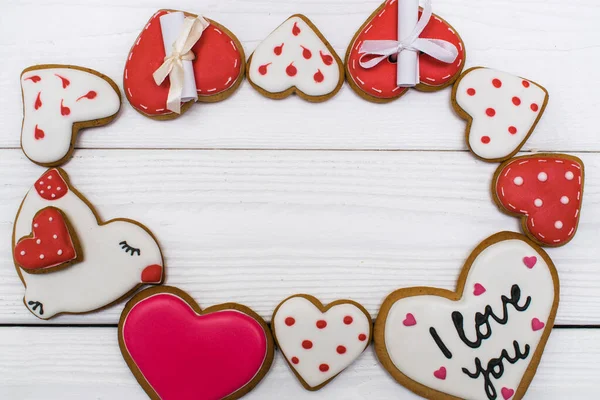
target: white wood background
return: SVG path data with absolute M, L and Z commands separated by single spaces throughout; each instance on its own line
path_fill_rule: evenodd
M 464 123 L 450 109 L 449 89 L 433 94 L 414 92 L 389 105 L 374 105 L 359 98 L 346 85 L 333 100 L 316 106 L 294 98 L 279 102 L 260 97 L 246 82 L 232 98 L 220 104 L 198 105 L 178 120 L 162 123 L 142 117 L 126 103 L 114 124 L 82 133 L 74 159 L 65 166 L 74 183 L 96 207 L 102 218 L 129 217 L 143 221 L 158 237 L 166 257 L 168 283 L 188 291 L 203 307 L 231 300 L 246 304 L 268 319 L 275 305 L 288 295 L 306 291 L 326 301 L 348 297 L 362 302 L 374 316 L 385 295 L 396 288 L 420 284 L 452 288 L 465 258 L 479 241 L 500 230 L 518 230 L 518 221 L 500 213 L 490 199 L 489 183 L 496 165 L 479 162 L 465 150 Z M 13 221 L 21 199 L 43 170 L 27 160 L 19 149 L 21 118 L 19 75 L 25 67 L 40 63 L 61 63 L 87 66 L 107 74 L 120 84 L 127 51 L 148 18 L 162 6 L 204 14 L 235 31 L 248 53 L 290 14 L 301 12 L 313 20 L 342 57 L 355 31 L 379 4 L 379 0 L 177 0 L 3 1 L 0 23 L 0 332 L 0 399 L 145 399 L 119 353 L 115 328 L 123 303 L 95 315 L 58 317 L 45 324 L 31 315 L 21 303 L 23 289 L 12 264 L 10 243 Z M 527 399 L 598 398 L 600 366 L 600 245 L 600 136 L 597 124 L 600 50 L 600 4 L 595 0 L 485 0 L 434 0 L 434 9 L 459 31 L 467 46 L 467 66 L 485 65 L 514 72 L 543 84 L 551 95 L 546 113 L 524 151 L 565 151 L 582 158 L 586 166 L 586 184 L 580 229 L 574 240 L 563 248 L 547 250 L 560 272 L 562 296 L 555 329 Z M 369 350 L 354 366 L 316 395 L 304 391 L 277 354 L 275 367 L 248 399 L 417 399 L 390 379 Z

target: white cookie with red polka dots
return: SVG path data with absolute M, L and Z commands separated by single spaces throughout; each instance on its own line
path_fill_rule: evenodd
M 547 104 L 548 96 L 546 89 L 536 83 L 511 74 L 483 67 L 477 67 L 465 71 L 453 88 L 452 102 L 459 115 L 468 121 L 466 134 L 468 147 L 478 157 L 486 161 L 495 162 L 503 161 L 510 158 L 518 152 L 532 133 L 543 113 Z
M 317 299 L 308 295 L 295 295 L 285 300 L 275 309 L 272 319 L 272 329 L 274 337 L 286 360 L 306 390 L 319 390 L 333 379 L 361 355 L 371 341 L 372 333 L 372 320 L 367 311 L 358 303 L 347 300 L 339 300 L 325 306 Z

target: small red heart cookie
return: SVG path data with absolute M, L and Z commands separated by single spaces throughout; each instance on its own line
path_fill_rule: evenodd
M 57 208 L 47 207 L 38 212 L 33 219 L 32 226 L 32 234 L 19 240 L 14 249 L 14 255 L 15 263 L 29 273 L 45 273 L 65 268 L 82 259 L 82 255 L 75 232 L 71 227 L 65 214 Z
M 50 169 L 40 177 L 34 186 L 38 194 L 44 199 L 50 201 L 58 200 L 68 193 L 68 186 L 57 169 Z
M 313 296 L 305 295 L 295 295 L 285 300 L 275 309 L 272 319 L 273 334 L 290 367 L 305 388 L 312 391 L 319 390 L 330 382 L 360 356 L 370 343 L 372 334 L 372 323 L 370 315 L 360 304 L 347 300 L 339 300 L 325 306 Z
M 163 64 L 166 55 L 160 16 L 181 11 L 173 10 L 160 10 L 153 15 L 136 40 L 129 54 L 125 67 L 123 84 L 127 98 L 133 107 L 142 114 L 155 119 L 175 119 L 180 115 L 167 109 L 167 99 L 171 81 L 167 79 L 160 85 L 156 85 L 152 74 Z M 245 58 L 243 47 L 235 35 L 226 28 L 214 21 L 206 19 L 210 23 L 191 50 L 195 57 L 192 62 L 195 85 L 199 102 L 217 102 L 225 99 L 235 92 L 244 78 Z M 182 103 L 181 113 L 185 112 L 192 105 L 193 101 Z M 189 12 L 185 16 L 198 17 Z
M 140 292 L 127 303 L 119 323 L 119 343 L 122 354 L 139 383 L 152 399 L 166 400 L 195 399 L 199 400 L 238 399 L 254 388 L 264 377 L 272 364 L 274 353 L 273 339 L 267 325 L 256 313 L 244 306 L 232 303 L 213 306 L 203 311 L 187 293 L 172 287 L 157 287 Z
M 577 157 L 560 154 L 537 154 L 532 156 L 527 156 L 514 158 L 500 165 L 495 174 L 492 185 L 492 193 L 495 201 L 502 211 L 514 216 L 522 217 L 522 228 L 529 237 L 540 245 L 555 247 L 564 245 L 572 239 L 576 232 L 579 220 L 582 201 L 584 180 L 584 166 L 582 161 Z
M 408 88 L 397 86 L 397 71 L 396 58 L 391 56 L 374 67 L 369 69 L 361 67 L 360 60 L 363 55 L 361 47 L 365 40 L 383 40 L 398 41 L 398 0 L 388 0 L 372 14 L 355 35 L 351 42 L 346 54 L 346 71 L 349 83 L 353 90 L 362 97 L 369 101 L 382 103 L 394 100 L 406 93 Z M 454 82 L 460 74 L 464 66 L 466 57 L 464 43 L 454 28 L 434 13 L 419 38 L 440 39 L 448 42 L 454 45 L 458 51 L 458 55 L 453 63 L 445 63 L 423 53 L 419 54 L 419 70 L 420 82 L 414 88 L 421 91 L 435 91 L 443 89 Z M 422 14 L 422 9 L 419 13 L 419 19 Z

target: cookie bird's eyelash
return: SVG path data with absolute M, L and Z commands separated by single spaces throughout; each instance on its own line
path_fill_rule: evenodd
M 119 243 L 119 244 L 123 250 L 127 253 L 131 253 L 131 256 L 134 256 L 136 253 L 139 257 L 141 254 L 141 253 L 140 249 L 130 246 L 126 241 L 123 241 Z

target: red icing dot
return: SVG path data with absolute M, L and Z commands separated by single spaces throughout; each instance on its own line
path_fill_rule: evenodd
M 535 112 L 537 112 L 539 108 L 539 107 L 536 103 L 532 103 L 531 106 L 531 110 Z
M 347 350 L 345 346 L 340 345 L 340 346 L 337 347 L 336 350 L 338 354 L 345 354 Z
M 471 88 L 467 89 L 467 94 L 470 96 L 474 96 L 476 94 L 476 90 L 474 88 Z
M 89 91 L 89 92 L 82 96 L 77 99 L 76 101 L 79 101 L 83 99 L 93 99 L 97 97 L 97 92 L 93 91 Z
M 348 325 L 352 324 L 353 320 L 354 319 L 350 316 L 345 316 L 343 320 L 344 324 Z
M 495 109 L 491 108 L 487 108 L 486 110 L 486 114 L 490 117 L 494 117 L 496 113 Z
M 70 115 L 70 108 L 66 106 L 64 106 L 63 101 L 61 98 L 61 114 L 62 116 L 66 116 Z
M 295 319 L 291 317 L 287 317 L 285 320 L 285 323 L 287 326 L 291 326 L 295 324 Z
M 302 347 L 307 350 L 312 348 L 313 347 L 313 343 L 312 342 L 308 340 L 304 340 L 302 343 Z
M 492 83 L 494 87 L 499 88 L 502 86 L 502 82 L 498 79 L 496 78 L 492 80 Z
M 358 337 L 359 341 L 365 341 L 367 338 L 368 337 L 364 334 L 360 334 Z
M 329 370 L 329 366 L 326 364 L 322 364 L 319 366 L 319 370 L 322 372 L 327 372 Z
M 296 357 L 292 357 L 291 361 L 293 364 L 297 364 L 299 363 L 299 359 Z
M 260 65 L 258 70 L 261 75 L 266 75 L 268 71 L 268 67 L 272 64 L 270 63 L 262 65 Z
M 41 94 L 41 92 L 38 92 L 37 98 L 36 98 L 34 106 L 34 109 L 37 110 L 42 107 Z
M 530 84 L 528 81 L 523 80 L 522 83 L 522 85 L 526 88 L 527 88 L 531 85 Z
M 44 138 L 45 137 L 45 133 L 42 129 L 38 128 L 38 125 L 36 124 L 34 132 L 34 137 L 36 140 L 40 140 Z
M 295 76 L 297 73 L 297 68 L 293 65 L 293 61 L 286 69 L 286 74 L 291 77 Z
M 62 84 L 63 88 L 67 88 L 70 84 L 70 81 L 66 78 L 57 74 L 55 74 L 57 77 L 61 79 Z
M 306 59 L 310 59 L 312 57 L 312 53 L 309 49 L 304 47 L 305 46 L 300 46 L 303 50 L 303 57 Z
M 301 32 L 300 28 L 297 26 L 297 22 L 295 22 L 293 26 L 292 32 L 294 36 L 298 36 Z
M 334 60 L 332 56 L 331 55 L 325 54 L 321 51 L 320 50 L 320 55 L 322 60 L 324 64 L 328 66 L 333 64 Z
M 316 323 L 317 328 L 319 329 L 323 329 L 327 326 L 327 322 L 324 320 L 318 320 Z
M 489 136 L 482 136 L 481 138 L 481 142 L 484 144 L 486 144 L 490 143 L 491 140 Z
M 319 70 L 314 74 L 314 78 L 315 82 L 319 83 L 323 82 L 324 78 L 324 76 L 320 70 Z
M 516 135 L 517 131 L 516 127 L 512 126 L 511 125 L 508 129 L 509 133 L 514 135 L 515 133 Z
M 512 101 L 515 106 L 519 106 L 521 103 L 521 102 L 520 98 L 515 96 L 515 97 L 512 98 Z
M 279 56 L 280 55 L 282 54 L 283 46 L 284 48 L 284 43 L 283 43 L 280 45 L 275 47 L 274 50 L 274 54 Z

